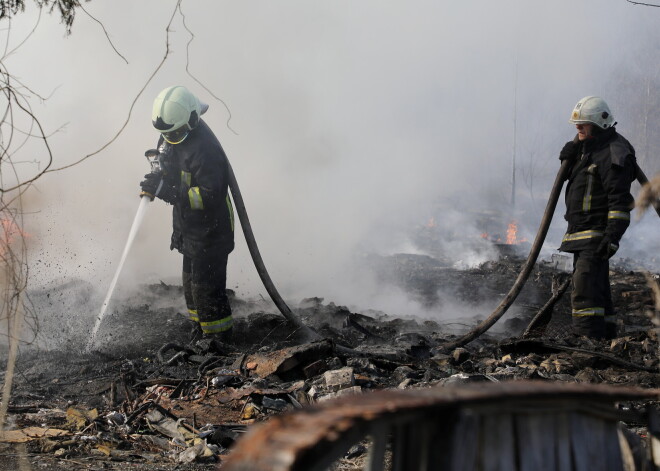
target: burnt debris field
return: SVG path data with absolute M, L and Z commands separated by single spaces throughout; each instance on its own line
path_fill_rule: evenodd
M 447 352 L 442 346 L 477 323 L 480 317 L 437 320 L 396 316 L 376 311 L 353 312 L 348 308 L 320 298 L 304 299 L 291 309 L 323 339 L 308 341 L 265 300 L 230 299 L 236 316 L 235 341 L 231 346 L 190 341 L 190 325 L 179 306 L 183 288 L 160 283 L 141 287 L 141 294 L 120 301 L 107 318 L 93 352 L 84 353 L 85 338 L 63 335 L 74 330 L 65 317 L 46 320 L 40 327 L 62 335 L 65 341 L 21 347 L 8 414 L 8 426 L 0 437 L 1 469 L 214 469 L 230 457 L 236 442 L 255 425 L 293 411 L 383 390 L 422 390 L 529 380 L 537 382 L 655 388 L 659 386 L 657 321 L 653 287 L 658 276 L 615 266 L 610 273 L 619 320 L 617 339 L 596 341 L 570 334 L 570 312 L 568 294 L 557 299 L 550 317 L 529 331 L 530 323 L 568 276 L 548 263 L 540 262 L 513 308 L 495 328 L 465 346 Z M 441 309 L 449 286 L 455 300 L 482 309 L 502 297 L 515 278 L 523 261 L 512 248 L 504 248 L 498 261 L 491 261 L 471 269 L 450 268 L 434 257 L 419 255 L 368 256 L 364 259 L 380 277 L 380 282 L 404 290 L 423 304 Z M 70 303 L 84 304 L 94 298 L 92 286 L 81 279 L 30 294 L 35 307 L 49 305 L 59 312 Z M 371 445 L 358 438 L 330 469 L 362 469 Z M 648 424 L 633 420 L 625 426 L 631 434 L 645 439 Z M 637 411 L 654 404 L 653 397 L 627 401 L 626 407 Z M 393 464 L 386 459 L 384 469 Z

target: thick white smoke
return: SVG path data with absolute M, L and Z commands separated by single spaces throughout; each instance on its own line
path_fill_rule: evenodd
M 566 120 L 575 102 L 584 95 L 603 95 L 617 116 L 636 116 L 623 97 L 628 59 L 644 50 L 657 21 L 656 12 L 619 2 L 603 7 L 600 1 L 527 2 L 522 0 L 455 2 L 309 1 L 227 2 L 199 1 L 182 3 L 186 23 L 176 16 L 170 32 L 170 57 L 136 103 L 125 131 L 105 151 L 70 169 L 44 176 L 27 196 L 32 214 L 27 220 L 35 256 L 34 283 L 78 277 L 88 280 L 103 291 L 111 279 L 138 203 L 138 184 L 148 167 L 143 154 L 158 138 L 150 123 L 151 102 L 160 89 L 175 84 L 186 85 L 212 106 L 205 117 L 220 139 L 237 175 L 265 262 L 285 297 L 325 296 L 339 303 L 414 311 L 407 299 L 396 301 L 353 266 L 364 252 L 393 253 L 409 245 L 410 230 L 434 217 L 435 224 L 459 227 L 449 249 L 456 261 L 479 261 L 461 242 L 479 234 L 473 214 L 486 210 L 502 212 L 503 220 L 518 219 L 523 237 L 533 237 L 558 165 L 558 150 L 575 133 Z M 99 25 L 80 11 L 69 38 L 54 17 L 44 16 L 36 31 L 5 65 L 39 94 L 53 96 L 33 109 L 49 133 L 66 123 L 66 127 L 51 137 L 56 167 L 74 162 L 111 139 L 124 123 L 131 102 L 165 54 L 165 29 L 176 3 L 159 0 L 102 2 L 97 0 L 83 6 L 106 26 L 113 44 L 130 63 L 115 54 Z M 178 282 L 181 257 L 168 251 L 171 221 L 167 205 L 152 204 L 120 282 L 120 292 L 142 282 Z M 228 286 L 247 296 L 263 292 L 239 231 L 237 247 L 229 262 Z M 36 18 L 34 7 L 13 21 L 8 43 L 13 47 L 27 35 Z M 515 145 L 517 169 L 517 205 L 510 208 L 511 163 Z M 227 128 L 227 110 L 186 73 L 187 64 L 191 73 L 229 105 L 233 116 Z M 547 246 L 556 247 L 564 228 L 560 206 Z M 44 153 L 27 147 L 25 170 L 45 163 Z M 619 131 L 629 137 L 637 123 L 620 119 Z M 195 34 L 187 58 L 188 27 Z M 657 221 L 647 217 L 640 224 L 657 228 Z

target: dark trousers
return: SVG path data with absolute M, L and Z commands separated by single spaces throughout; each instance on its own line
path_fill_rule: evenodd
M 606 334 L 606 319 L 609 323 L 614 321 L 614 313 L 609 278 L 609 261 L 597 255 L 590 249 L 574 253 L 573 291 L 571 295 L 572 309 L 572 320 L 573 330 L 576 334 L 588 336 L 594 338 L 603 338 Z M 613 322 L 610 327 L 614 328 Z
M 204 334 L 214 334 L 229 331 L 233 325 L 231 309 L 226 292 L 226 273 L 228 257 L 228 252 L 223 250 L 211 249 L 202 251 L 198 256 L 193 258 L 184 255 L 182 274 L 184 293 L 190 319 L 199 323 Z

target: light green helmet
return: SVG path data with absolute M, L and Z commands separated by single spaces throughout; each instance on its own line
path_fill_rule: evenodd
M 581 99 L 575 106 L 572 112 L 569 122 L 573 124 L 581 124 L 590 123 L 595 125 L 602 129 L 607 129 L 615 124 L 613 116 L 607 104 L 602 98 L 594 96 L 588 96 Z
M 173 86 L 167 88 L 160 92 L 154 101 L 152 115 L 152 124 L 163 136 L 165 140 L 171 144 L 177 144 L 183 141 L 191 130 L 195 128 L 199 122 L 200 116 L 208 109 L 208 105 L 201 103 L 198 98 L 183 86 Z

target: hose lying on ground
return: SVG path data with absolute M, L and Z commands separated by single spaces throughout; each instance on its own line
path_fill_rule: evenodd
M 441 350 L 451 350 L 467 344 L 474 340 L 485 332 L 502 317 L 513 303 L 521 291 L 531 272 L 536 262 L 546 236 L 564 183 L 567 179 L 573 163 L 570 159 L 566 159 L 562 163 L 557 175 L 553 186 L 535 239 L 527 259 L 511 289 L 492 314 L 469 332 L 456 340 L 440 346 Z
M 451 342 L 440 346 L 440 350 L 448 351 L 468 344 L 484 333 L 502 317 L 513 303 L 523 288 L 536 262 L 549 228 L 563 184 L 567 180 L 573 161 L 568 159 L 563 161 L 556 178 L 537 234 L 527 259 L 509 292 L 490 316 L 465 335 Z M 641 186 L 648 182 L 648 178 L 637 164 L 636 177 Z M 660 217 L 660 205 L 655 201 L 654 207 Z
M 564 183 L 567 179 L 573 162 L 567 159 L 563 161 L 557 175 L 548 200 L 544 214 L 528 257 L 511 289 L 491 315 L 469 332 L 456 340 L 440 346 L 440 350 L 451 350 L 470 343 L 489 329 L 504 315 L 520 293 L 526 282 L 535 264 L 547 234 Z M 304 324 L 290 309 L 279 293 L 269 275 L 259 251 L 240 190 L 232 168 L 229 163 L 229 187 L 231 191 L 235 206 L 250 253 L 258 273 L 269 295 L 282 315 L 295 326 L 311 340 L 320 340 L 320 335 Z M 649 181 L 643 171 L 637 166 L 637 180 L 643 185 Z M 352 349 L 337 346 L 339 350 L 349 353 L 360 354 Z M 660 217 L 660 204 L 653 204 L 656 211 Z
M 306 336 L 308 340 L 320 340 L 322 337 L 316 332 L 307 326 L 293 313 L 280 295 L 268 273 L 262 258 L 255 239 L 240 190 L 230 163 L 228 167 L 229 173 L 229 185 L 234 203 L 235 208 L 237 212 L 250 254 L 260 277 L 269 295 L 282 315 L 293 324 Z M 335 345 L 336 351 L 344 354 L 348 354 L 356 356 L 370 356 L 365 352 L 361 352 L 339 345 Z
M 250 254 L 260 277 L 268 293 L 278 309 L 284 317 L 294 325 L 311 340 L 316 340 L 321 339 L 319 335 L 307 326 L 293 313 L 280 295 L 269 275 L 259 251 L 252 229 L 241 193 L 231 165 L 229 163 L 229 185 L 234 203 L 235 208 L 237 212 Z

